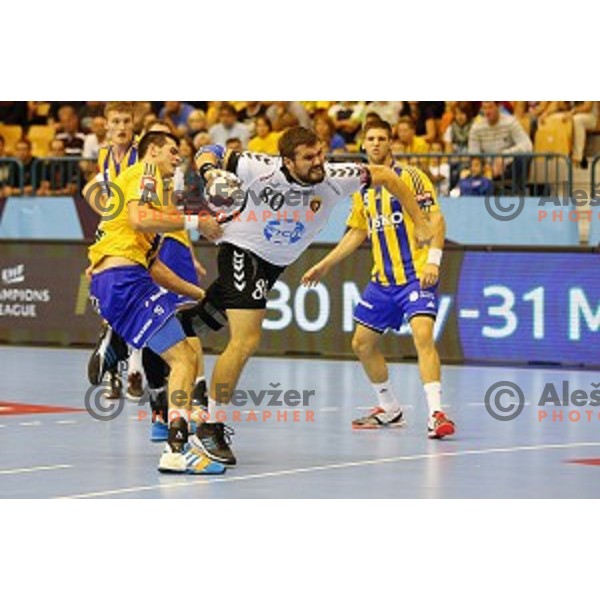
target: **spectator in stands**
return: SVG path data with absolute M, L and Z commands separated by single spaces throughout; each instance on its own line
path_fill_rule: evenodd
M 443 139 L 444 136 L 447 130 L 454 120 L 454 115 L 455 109 L 458 104 L 458 101 L 445 101 L 445 107 L 444 112 L 440 120 L 439 125 L 439 136 Z
M 94 117 L 91 123 L 91 132 L 85 138 L 82 156 L 86 159 L 97 159 L 99 149 L 107 140 L 107 124 L 106 119 L 103 115 L 101 116 Z
M 399 153 L 408 154 L 423 154 L 429 152 L 429 144 L 421 137 L 416 135 L 415 125 L 413 119 L 409 116 L 405 116 L 400 118 L 397 124 L 396 131 L 398 142 L 397 148 Z
M 272 125 L 268 117 L 264 115 L 256 118 L 254 128 L 257 134 L 248 142 L 248 151 L 273 155 L 278 155 L 278 143 L 281 133 L 275 132 L 272 131 Z
M 368 103 L 365 110 L 365 113 L 374 112 L 384 121 L 388 122 L 393 128 L 399 121 L 401 111 L 403 107 L 402 102 L 378 101 Z
M 495 101 L 484 101 L 482 105 L 483 119 L 474 123 L 469 133 L 468 151 L 472 154 L 484 153 L 501 155 L 505 154 L 528 153 L 532 152 L 532 143 L 523 128 L 514 116 L 501 114 L 499 103 Z M 501 182 L 508 178 L 512 181 L 511 187 L 524 192 L 527 167 L 527 160 L 516 159 L 513 165 L 513 159 L 497 156 L 492 159 L 492 172 L 494 180 Z
M 443 113 L 443 102 L 440 110 L 439 103 L 412 101 L 404 101 L 401 116 L 411 116 L 415 125 L 415 132 L 417 136 L 421 137 L 429 144 L 433 142 L 438 137 L 437 132 L 437 121 L 440 120 Z
M 454 117 L 453 121 L 447 129 L 442 140 L 445 142 L 445 149 L 446 153 L 459 154 L 467 153 L 468 149 L 469 134 L 473 123 L 473 115 L 471 111 L 471 106 L 469 102 L 457 102 L 454 111 Z
M 571 111 L 573 122 L 573 143 L 572 158 L 573 166 L 578 167 L 582 166 L 587 167 L 587 164 L 582 164 L 585 148 L 587 131 L 592 131 L 596 129 L 598 122 L 598 111 L 597 102 L 593 101 L 576 101 Z
M 158 121 L 158 117 L 154 112 L 150 112 L 144 116 L 142 127 L 140 134 L 142 136 Z
M 226 150 L 230 150 L 234 152 L 242 152 L 244 149 L 242 141 L 238 137 L 234 137 L 228 139 L 225 144 Z
M 311 124 L 310 116 L 301 103 L 296 101 L 286 102 L 276 101 L 267 109 L 266 113 L 270 120 L 273 126 L 273 130 L 279 132 L 294 126 L 299 125 L 303 127 L 310 128 Z
M 133 111 L 133 130 L 135 135 L 141 136 L 144 132 L 149 130 L 145 128 L 144 123 L 148 114 L 154 114 L 156 119 L 158 118 L 153 110 L 153 103 L 149 101 L 138 101 L 133 103 L 134 106 Z
M 192 139 L 199 132 L 207 129 L 207 125 L 206 114 L 203 110 L 195 109 L 190 114 L 188 118 L 187 125 L 187 136 Z
M 83 107 L 78 111 L 78 118 L 81 130 L 85 132 L 89 132 L 92 131 L 92 123 L 95 118 L 104 116 L 104 110 L 105 102 L 99 101 L 87 101 Z
M 34 125 L 47 125 L 50 108 L 50 102 L 34 101 L 27 101 L 27 123 L 29 126 Z
M 59 109 L 58 113 L 59 119 L 59 131 L 55 138 L 63 141 L 65 150 L 67 156 L 82 156 L 85 139 L 85 135 L 79 131 L 79 125 L 77 116 L 73 107 L 69 105 L 65 105 Z
M 338 153 L 347 151 L 344 138 L 335 131 L 335 126 L 332 119 L 328 115 L 326 111 L 316 111 L 314 118 L 314 129 L 317 136 L 323 145 L 325 152 L 330 153 Z
M 361 101 L 360 102 L 352 101 L 343 101 L 335 103 L 329 110 L 328 114 L 334 122 L 335 130 L 343 137 L 346 144 L 351 144 L 355 143 L 356 134 L 358 133 L 365 116 L 365 103 Z
M 166 101 L 164 106 L 158 115 L 160 119 L 171 123 L 175 132 L 179 136 L 184 136 L 187 132 L 187 122 L 190 115 L 193 111 L 194 107 L 186 103 L 178 101 Z
M 211 144 L 212 142 L 209 132 L 205 130 L 199 132 L 194 136 L 193 140 L 193 144 L 196 151 L 201 147 L 206 146 Z
M 66 155 L 64 144 L 62 140 L 57 138 L 50 142 L 49 147 L 48 159 L 42 162 L 40 168 L 40 180 L 36 195 L 41 196 L 71 196 L 76 193 L 77 171 L 77 163 L 72 163 L 68 164 L 61 161 L 54 161 L 51 159 L 64 158 Z
M 256 133 L 255 129 L 256 121 L 258 117 L 266 116 L 267 107 L 265 106 L 263 102 L 257 101 L 248 101 L 245 106 L 238 114 L 238 120 L 247 127 L 252 135 Z
M 194 169 L 194 158 L 195 150 L 192 142 L 189 138 L 185 137 L 180 140 L 179 148 L 181 161 L 179 167 L 184 174 L 184 178 L 189 171 Z
M 25 139 L 17 141 L 15 148 L 15 153 L 14 158 L 18 159 L 23 166 L 23 191 L 24 195 L 31 195 L 33 191 L 34 167 L 34 159 L 31 149 L 31 143 Z M 15 165 L 11 165 L 10 173 L 7 184 L 5 187 L 5 196 L 17 196 L 21 194 L 19 169 Z
M 7 158 L 8 156 L 5 149 L 5 141 L 4 137 L 0 135 L 0 198 L 5 197 L 4 188 L 8 185 L 10 176 L 10 165 L 7 163 L 3 163 L 3 158 Z
M 219 122 L 212 126 L 209 131 L 213 144 L 226 145 L 227 140 L 234 138 L 240 138 L 243 148 L 245 148 L 250 138 L 250 134 L 246 126 L 238 122 L 237 117 L 237 113 L 234 107 L 230 103 L 225 103 L 220 107 L 219 118 Z
M 469 175 L 459 181 L 458 194 L 453 190 L 452 196 L 460 195 L 461 196 L 491 196 L 494 192 L 494 186 L 492 181 L 483 175 L 484 163 L 483 159 L 477 157 L 473 157 L 470 162 L 470 171 Z
M 433 157 L 429 159 L 428 174 L 432 182 L 435 185 L 438 195 L 447 196 L 449 191 L 450 177 L 450 166 L 446 158 L 437 158 Z M 439 141 L 434 141 L 430 147 L 430 153 L 435 154 L 444 154 L 443 144 Z

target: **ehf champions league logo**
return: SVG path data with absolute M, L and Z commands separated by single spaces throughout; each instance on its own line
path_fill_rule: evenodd
M 270 242 L 280 245 L 291 245 L 297 243 L 302 237 L 306 228 L 302 223 L 291 219 L 285 219 L 283 220 L 272 220 L 267 223 L 264 229 L 264 237 Z

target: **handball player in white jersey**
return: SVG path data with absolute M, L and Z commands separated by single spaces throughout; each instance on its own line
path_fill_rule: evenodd
M 207 290 L 206 301 L 226 312 L 230 327 L 230 341 L 214 366 L 210 384 L 207 420 L 197 429 L 197 438 L 204 452 L 212 459 L 231 465 L 237 462 L 229 445 L 229 428 L 215 420 L 218 402 L 222 404 L 230 401 L 244 366 L 259 346 L 268 293 L 285 268 L 294 262 L 310 244 L 325 225 L 337 203 L 349 197 L 364 186 L 383 186 L 398 199 L 415 224 L 414 234 L 418 244 L 426 244 L 432 236 L 430 225 L 419 208 L 414 194 L 391 169 L 385 166 L 350 163 L 326 163 L 322 145 L 313 131 L 295 126 L 284 133 L 279 142 L 279 156 L 226 151 L 219 145 L 201 147 L 196 156 L 196 164 L 209 192 L 212 183 L 228 178 L 234 185 L 239 184 L 241 192 L 234 194 L 236 208 L 223 219 L 223 235 L 219 238 L 218 277 Z

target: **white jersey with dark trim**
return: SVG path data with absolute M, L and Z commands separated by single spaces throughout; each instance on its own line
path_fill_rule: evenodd
M 272 264 L 279 266 L 286 266 L 294 262 L 310 244 L 325 225 L 337 203 L 370 183 L 369 170 L 363 165 L 352 163 L 325 163 L 326 178 L 317 185 L 303 185 L 292 179 L 284 166 L 281 157 L 245 152 L 231 155 L 225 168 L 238 176 L 245 194 L 241 209 L 231 220 L 223 225 L 224 232 L 218 243 L 227 242 L 250 251 Z

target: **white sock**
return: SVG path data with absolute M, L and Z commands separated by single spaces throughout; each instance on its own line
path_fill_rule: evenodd
M 128 360 L 128 373 L 131 374 L 136 372 L 141 374 L 143 372 L 142 359 L 142 351 L 137 349 L 132 348 Z
M 389 379 L 387 381 L 380 383 L 372 383 L 374 389 L 378 400 L 378 406 L 382 407 L 387 412 L 397 411 L 400 407 L 392 388 Z
M 217 402 L 209 396 L 208 401 L 208 415 L 206 419 L 206 423 L 217 423 L 216 414 L 218 410 L 219 410 L 217 406 Z
M 437 411 L 441 411 L 441 384 L 439 381 L 427 383 L 423 385 L 426 396 L 428 404 L 429 410 L 430 415 Z

